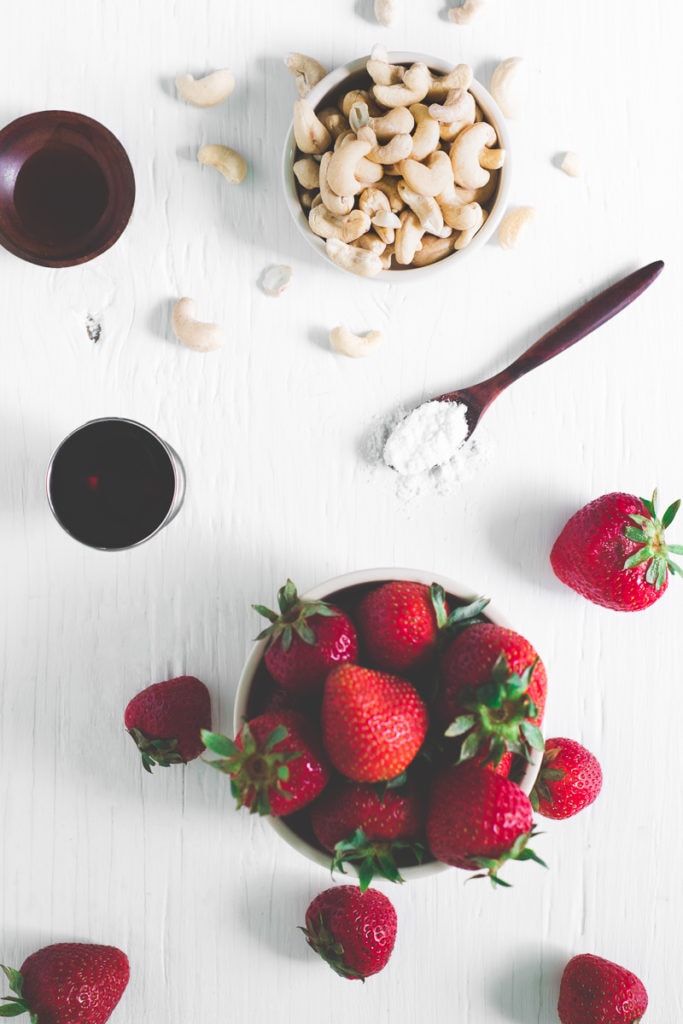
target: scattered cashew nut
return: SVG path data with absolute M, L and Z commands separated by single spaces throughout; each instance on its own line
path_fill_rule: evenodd
M 210 144 L 201 147 L 197 154 L 197 158 L 200 163 L 214 168 L 221 173 L 230 184 L 238 184 L 242 182 L 247 174 L 248 166 L 244 158 L 236 151 L 226 146 L 217 144 Z
M 528 86 L 528 77 L 526 61 L 520 57 L 512 57 L 504 60 L 496 66 L 492 74 L 489 91 L 505 117 L 513 119 L 520 116 L 525 105 Z
M 465 0 L 464 4 L 450 9 L 448 13 L 449 20 L 458 25 L 468 24 L 485 5 L 486 0 Z
M 373 330 L 360 335 L 353 334 L 344 324 L 330 330 L 329 339 L 332 349 L 340 354 L 353 358 L 366 357 L 382 340 L 382 332 Z
M 301 53 L 290 53 L 284 60 L 285 65 L 295 77 L 297 90 L 300 97 L 305 98 L 314 86 L 328 74 L 327 69 L 316 59 Z
M 370 230 L 371 224 L 369 216 L 360 209 L 352 209 L 349 213 L 342 215 L 333 214 L 322 204 L 312 208 L 309 214 L 309 225 L 315 234 L 325 239 L 334 238 L 344 242 L 351 242 Z
M 396 0 L 375 0 L 374 5 L 375 16 L 380 24 L 384 26 L 390 26 L 394 21 L 396 10 Z
M 515 249 L 521 241 L 523 236 L 536 218 L 536 209 L 531 206 L 520 206 L 506 214 L 500 225 L 499 232 L 499 243 L 502 249 Z
M 182 99 L 194 106 L 204 108 L 214 106 L 228 98 L 235 88 L 235 79 L 233 73 L 227 69 L 220 69 L 206 75 L 202 78 L 196 79 L 190 74 L 178 76 L 175 81 L 177 90 Z
M 179 341 L 188 347 L 196 351 L 207 352 L 216 350 L 224 344 L 224 334 L 220 326 L 216 324 L 203 322 L 196 319 L 196 304 L 194 300 L 184 296 L 175 303 L 172 313 L 172 328 Z
M 583 171 L 583 162 L 579 153 L 569 151 L 564 154 L 560 167 L 568 176 L 577 178 L 582 176 Z

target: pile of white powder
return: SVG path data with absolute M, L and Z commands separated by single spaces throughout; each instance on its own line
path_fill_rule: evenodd
M 396 474 L 397 494 L 404 499 L 411 499 L 426 493 L 448 494 L 473 475 L 484 457 L 480 442 L 467 438 L 466 408 L 462 403 L 429 401 L 406 413 L 399 409 L 390 420 L 377 425 L 373 432 L 365 439 L 365 454 L 370 462 L 389 466 Z

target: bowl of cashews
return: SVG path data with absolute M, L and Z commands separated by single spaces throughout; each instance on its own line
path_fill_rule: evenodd
M 370 54 L 331 71 L 295 102 L 293 118 L 282 157 L 286 201 L 296 224 L 312 248 L 334 265 L 362 277 L 391 279 L 410 270 L 430 271 L 459 263 L 482 247 L 496 232 L 508 204 L 511 176 L 509 134 L 502 112 L 484 87 L 473 78 L 472 67 L 413 52 L 387 52 L 378 47 Z

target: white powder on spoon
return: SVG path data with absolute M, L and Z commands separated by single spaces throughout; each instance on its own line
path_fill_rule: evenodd
M 451 461 L 467 439 L 469 430 L 465 405 L 458 402 L 428 401 L 415 408 L 391 430 L 384 447 L 383 456 L 385 463 L 403 476 L 413 476 L 443 466 Z

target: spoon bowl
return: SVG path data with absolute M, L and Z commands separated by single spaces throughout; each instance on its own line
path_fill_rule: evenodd
M 662 271 L 664 263 L 660 260 L 642 267 L 618 281 L 581 306 L 552 328 L 509 365 L 490 378 L 470 386 L 444 393 L 412 410 L 391 432 L 384 447 L 384 461 L 392 468 L 403 471 L 396 459 L 396 452 L 403 439 L 408 437 L 412 421 L 418 428 L 412 432 L 416 443 L 438 439 L 443 449 L 443 433 L 447 427 L 451 434 L 450 453 L 470 440 L 481 418 L 492 403 L 506 388 L 526 374 L 558 355 L 595 330 L 626 307 L 648 287 Z M 413 472 L 420 463 L 420 453 L 407 456 L 406 465 L 410 465 Z M 448 459 L 438 459 L 421 467 L 426 470 L 442 464 Z M 447 413 L 438 407 L 443 403 L 447 403 L 454 407 Z M 425 450 L 423 457 L 429 460 L 429 453 Z

